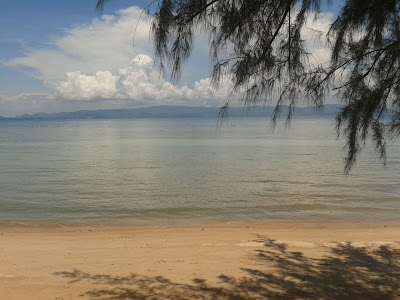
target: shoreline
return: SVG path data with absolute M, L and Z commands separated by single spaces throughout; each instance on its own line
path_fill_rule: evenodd
M 400 219 L 376 220 L 325 220 L 285 220 L 279 219 L 262 221 L 258 220 L 240 219 L 220 219 L 194 220 L 190 219 L 176 221 L 164 220 L 144 222 L 108 221 L 73 222 L 37 221 L 0 221 L 0 230 L 17 229 L 46 229 L 50 230 L 65 229 L 69 228 L 72 229 L 86 228 L 90 227 L 100 229 L 125 229 L 162 227 L 162 228 L 185 227 L 213 226 L 222 227 L 229 227 L 252 226 L 285 225 L 328 226 L 347 226 L 351 227 L 358 226 L 375 226 L 386 225 L 400 226 Z
M 351 224 L 309 223 L 284 223 L 208 224 L 180 226 L 110 226 L 98 227 L 88 226 L 66 227 L 23 227 L 13 228 L 0 225 L 0 299 L 211 299 L 291 299 L 302 295 L 306 298 L 318 296 L 325 299 L 400 299 L 400 224 Z

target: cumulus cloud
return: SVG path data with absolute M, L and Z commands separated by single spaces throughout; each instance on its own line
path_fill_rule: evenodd
M 99 19 L 95 19 L 89 24 L 77 26 L 66 30 L 63 35 L 52 40 L 47 49 L 31 49 L 23 56 L 15 58 L 7 62 L 7 66 L 21 67 L 33 70 L 32 75 L 45 83 L 55 93 L 50 97 L 56 100 L 89 101 L 103 99 L 132 100 L 142 104 L 145 99 L 147 105 L 166 104 L 206 105 L 210 103 L 218 105 L 229 96 L 227 88 L 214 91 L 210 86 L 210 80 L 205 78 L 209 68 L 204 67 L 204 60 L 208 61 L 207 43 L 204 37 L 200 37 L 194 54 L 197 58 L 190 69 L 197 72 L 183 72 L 183 81 L 187 84 L 182 86 L 174 85 L 162 78 L 151 57 L 153 49 L 149 40 L 150 20 L 144 15 L 140 16 L 143 11 L 135 6 L 115 12 L 115 15 L 104 15 Z M 134 48 L 131 40 L 136 27 Z M 203 57 L 203 61 L 198 60 L 198 56 Z
M 130 62 L 129 66 L 121 68 L 114 73 L 107 71 L 98 71 L 93 74 L 83 74 L 79 71 L 71 72 L 67 72 L 65 81 L 60 81 L 56 88 L 56 95 L 58 98 L 78 101 L 85 100 L 110 99 L 127 99 L 141 101 L 145 100 L 148 105 L 168 104 L 203 105 L 224 103 L 229 95 L 230 85 L 226 83 L 222 88 L 216 89 L 212 88 L 209 77 L 195 82 L 193 88 L 186 86 L 178 87 L 164 80 L 160 75 L 158 71 L 153 69 L 153 60 L 149 56 L 143 55 L 139 55 Z
M 32 75 L 42 80 L 51 87 L 57 85 L 58 81 L 64 79 L 67 72 L 76 71 L 80 71 L 84 74 L 93 74 L 100 70 L 105 70 L 113 72 L 122 66 L 127 65 L 135 54 L 132 44 L 132 40 L 134 29 L 139 18 L 141 11 L 138 7 L 133 7 L 118 11 L 114 15 L 105 15 L 98 19 L 94 19 L 91 23 L 73 27 L 64 31 L 62 35 L 49 41 L 49 48 L 31 49 L 23 56 L 12 59 L 6 65 L 11 66 L 21 67 L 33 69 L 37 72 Z M 135 37 L 135 48 L 138 53 L 142 53 L 150 56 L 152 52 L 148 34 L 150 27 L 150 21 L 143 15 L 139 21 Z
M 74 72 L 67 72 L 65 81 L 60 82 L 56 89 L 59 94 L 65 98 L 73 100 L 88 100 L 96 98 L 110 98 L 116 95 L 117 89 L 117 82 L 119 77 L 114 75 L 109 71 L 98 71 L 93 75 L 87 75 L 83 74 L 79 71 Z

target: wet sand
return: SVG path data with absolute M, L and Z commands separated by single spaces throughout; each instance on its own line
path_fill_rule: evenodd
M 0 226 L 0 299 L 195 299 L 319 299 L 400 299 L 400 224 L 248 224 L 242 223 L 237 225 L 215 224 L 188 226 L 119 227 L 111 226 L 66 226 L 20 227 Z

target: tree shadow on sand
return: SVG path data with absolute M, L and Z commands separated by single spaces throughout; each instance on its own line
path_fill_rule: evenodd
M 243 268 L 247 276 L 238 277 L 219 275 L 219 284 L 209 284 L 205 279 L 195 278 L 189 284 L 174 282 L 162 276 L 145 276 L 133 274 L 123 277 L 100 274 L 91 274 L 75 269 L 71 272 L 66 271 L 53 273 L 54 275 L 68 278 L 72 284 L 81 281 L 85 281 L 91 284 L 102 285 L 100 289 L 94 288 L 88 291 L 83 295 L 99 299 L 249 299 L 324 299 L 379 300 L 400 299 L 400 250 L 391 248 L 387 246 L 356 246 L 351 243 L 336 243 L 326 248 L 328 254 L 321 258 L 310 258 L 305 256 L 300 252 L 288 251 L 286 245 L 264 237 L 259 237 L 256 241 L 265 244 L 261 249 L 256 250 L 256 258 L 260 263 L 260 269 Z M 264 267 L 269 264 L 268 272 Z

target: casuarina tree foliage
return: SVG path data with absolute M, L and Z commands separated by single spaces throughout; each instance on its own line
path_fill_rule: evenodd
M 195 32 L 202 31 L 209 36 L 210 52 L 213 65 L 212 82 L 217 87 L 221 80 L 227 78 L 233 82 L 232 92 L 242 93 L 246 105 L 262 103 L 275 104 L 274 123 L 283 104 L 289 106 L 288 120 L 291 118 L 294 107 L 300 100 L 322 109 L 326 97 L 336 94 L 342 105 L 336 117 L 337 133 L 346 137 L 347 154 L 345 172 L 350 170 L 367 139 L 371 137 L 381 158 L 386 161 L 385 149 L 388 140 L 396 138 L 400 132 L 400 0 L 348 0 L 342 2 L 342 7 L 327 33 L 320 34 L 331 55 L 327 62 L 317 62 L 308 48 L 310 44 L 305 35 L 310 18 L 319 19 L 323 0 L 159 0 L 150 2 L 147 11 L 152 17 L 152 30 L 156 56 L 162 69 L 167 62 L 172 70 L 172 77 L 178 80 L 183 63 L 189 58 L 192 51 Z M 106 0 L 98 0 L 97 7 L 100 11 Z

